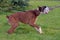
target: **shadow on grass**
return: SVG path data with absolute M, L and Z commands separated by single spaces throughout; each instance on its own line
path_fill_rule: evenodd
M 15 32 L 17 34 L 26 34 L 30 32 L 28 29 L 24 28 L 19 27 L 21 28 L 17 28 Z

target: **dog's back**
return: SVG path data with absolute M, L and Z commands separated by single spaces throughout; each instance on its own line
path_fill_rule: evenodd
M 7 18 L 11 17 L 14 17 L 15 20 L 18 21 L 25 23 L 29 23 L 34 21 L 36 17 L 36 12 L 37 14 L 39 13 L 35 10 L 31 10 L 23 12 L 18 12 L 9 16 L 7 16 Z M 10 19 L 11 19 L 12 18 L 10 18 Z
M 18 12 L 13 14 L 9 16 L 7 16 L 8 20 L 11 25 L 12 26 L 8 32 L 8 33 L 12 33 L 17 26 L 18 26 L 18 22 L 20 22 L 31 25 L 34 23 L 35 23 L 35 21 L 38 15 L 39 15 L 39 11 L 37 10 L 38 11 L 34 10 L 31 10 L 23 12 Z M 12 30 L 13 30 L 13 31 L 12 32 Z

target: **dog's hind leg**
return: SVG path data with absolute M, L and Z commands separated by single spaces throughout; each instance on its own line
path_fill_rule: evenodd
M 18 22 L 12 17 L 12 18 L 8 20 L 11 26 L 12 26 L 8 31 L 9 34 L 13 33 L 17 26 L 18 26 Z

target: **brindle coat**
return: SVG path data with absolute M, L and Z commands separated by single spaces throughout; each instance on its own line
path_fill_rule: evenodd
M 13 33 L 15 29 L 19 24 L 18 22 L 22 22 L 23 23 L 28 24 L 37 29 L 39 29 L 39 28 L 38 24 L 37 26 L 35 22 L 37 17 L 38 15 L 39 17 L 40 12 L 41 12 L 43 7 L 39 7 L 38 9 L 40 10 L 35 9 L 37 10 L 31 10 L 22 12 L 18 12 L 8 16 L 7 15 L 8 21 L 12 27 L 8 30 L 8 33 Z

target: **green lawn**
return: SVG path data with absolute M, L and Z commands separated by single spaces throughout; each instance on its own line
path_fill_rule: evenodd
M 6 18 L 6 13 L 11 14 L 8 12 L 4 13 L 6 12 L 0 12 L 0 40 L 60 40 L 60 8 L 57 8 L 49 12 L 49 14 L 42 14 L 38 17 L 37 24 L 42 27 L 42 29 L 44 33 L 43 34 L 39 34 L 35 29 L 26 24 L 20 23 L 22 24 L 18 27 L 17 27 L 16 31 L 12 34 L 7 34 L 7 30 L 10 28 L 10 24 L 9 26 Z M 28 9 L 29 8 L 30 9 L 34 9 L 38 7 L 39 5 L 43 6 L 44 5 L 51 6 L 60 5 L 60 2 L 58 1 L 30 1 L 30 3 L 29 1 L 30 5 L 33 5 L 27 8 Z

